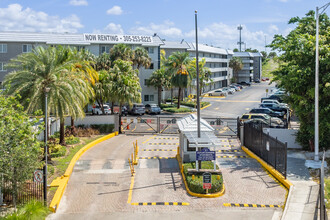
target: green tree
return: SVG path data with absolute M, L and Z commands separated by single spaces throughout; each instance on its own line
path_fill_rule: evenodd
M 151 64 L 151 58 L 150 58 L 147 50 L 141 47 L 137 47 L 133 52 L 134 52 L 134 58 L 132 59 L 133 63 L 133 65 L 137 67 L 138 71 L 141 67 L 149 68 Z
M 109 72 L 111 69 L 107 70 L 109 71 L 103 69 L 98 71 L 98 79 L 96 83 L 92 85 L 95 95 L 94 99 L 100 107 L 103 114 L 105 114 L 105 111 L 103 105 L 109 100 L 112 95 L 110 92 L 110 88 L 111 88 L 113 82 L 110 80 L 110 76 Z
M 8 67 L 15 70 L 5 77 L 5 86 L 11 84 L 7 94 L 15 94 L 17 93 L 21 95 L 20 101 L 26 109 L 28 113 L 32 113 L 38 110 L 44 111 L 45 101 L 45 88 L 50 88 L 48 95 L 48 111 L 60 119 L 60 144 L 65 145 L 64 132 L 65 132 L 64 121 L 66 116 L 71 116 L 74 118 L 81 118 L 85 116 L 84 107 L 87 103 L 93 94 L 90 81 L 86 79 L 90 76 L 84 71 L 78 71 L 80 67 L 76 66 L 80 61 L 70 48 L 62 47 L 58 47 L 49 47 L 47 48 L 39 47 L 29 53 L 19 55 L 17 58 L 11 60 Z
M 111 48 L 110 53 L 110 59 L 112 62 L 118 59 L 120 59 L 126 61 L 132 61 L 134 58 L 134 53 L 130 47 L 128 45 L 124 44 L 118 44 Z
M 27 113 L 14 96 L 8 96 L 0 95 L 0 163 L 0 172 L 4 181 L 0 181 L 0 184 L 7 183 L 6 189 L 8 186 L 10 191 L 13 195 L 13 201 L 16 208 L 16 206 L 18 191 L 27 180 L 31 180 L 33 175 L 33 171 L 41 166 L 40 161 L 42 157 L 42 151 L 38 142 L 37 138 L 39 127 L 33 128 L 33 126 L 38 122 L 35 120 L 31 120 Z
M 233 70 L 233 77 L 236 82 L 238 81 L 238 72 L 243 68 L 243 64 L 241 58 L 237 57 L 234 57 L 230 60 L 229 64 L 229 68 L 230 66 Z
M 314 143 L 314 124 L 315 120 L 314 116 L 315 84 L 315 58 L 316 24 L 314 11 L 309 11 L 304 18 L 295 17 L 290 19 L 289 24 L 296 24 L 296 27 L 285 37 L 281 35 L 275 35 L 274 39 L 270 46 L 274 50 L 279 51 L 281 55 L 279 56 L 280 64 L 279 69 L 274 72 L 274 81 L 277 81 L 279 86 L 284 89 L 290 94 L 286 100 L 294 110 L 300 121 L 300 128 L 298 132 L 297 139 L 301 145 L 307 149 L 310 147 L 310 143 Z M 327 148 L 330 141 L 329 131 L 330 127 L 330 74 L 330 23 L 329 18 L 325 13 L 320 16 L 319 49 L 319 113 L 320 121 L 319 125 L 320 143 L 320 149 Z
M 203 88 L 205 85 L 212 82 L 211 75 L 212 73 L 208 67 L 205 67 L 206 62 L 205 58 L 202 58 L 199 62 L 199 90 L 200 88 L 199 95 L 201 95 L 202 94 Z M 196 69 L 197 71 L 196 62 L 196 58 L 194 58 L 189 65 L 189 72 L 190 72 L 193 79 L 196 79 L 197 75 Z
M 244 50 L 246 51 L 244 52 L 250 52 L 255 53 L 260 52 L 256 49 L 248 48 Z
M 236 48 L 232 51 L 234 52 L 238 52 L 240 51 Z
M 165 89 L 170 88 L 171 84 L 170 78 L 167 74 L 164 68 L 162 68 L 155 71 L 154 71 L 148 80 L 148 86 L 152 86 L 156 88 L 158 92 L 158 104 L 160 107 L 161 101 L 161 95 L 162 89 Z
M 171 83 L 174 87 L 178 87 L 178 103 L 177 108 L 180 108 L 181 96 L 182 90 L 183 88 L 187 88 L 189 82 L 189 78 L 190 76 L 188 70 L 188 66 L 190 62 L 189 52 L 180 53 L 182 52 L 174 52 L 174 53 L 170 55 L 165 65 L 166 66 L 166 70 L 171 76 Z
M 271 59 L 275 57 L 277 57 L 277 56 L 276 52 L 273 51 L 268 54 L 268 58 L 272 58 Z

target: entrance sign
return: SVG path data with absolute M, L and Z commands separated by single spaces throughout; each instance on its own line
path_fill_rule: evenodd
M 199 161 L 208 161 L 215 160 L 215 155 L 216 155 L 215 151 L 211 151 L 207 148 L 204 148 L 200 151 L 196 151 L 196 160 Z
M 203 189 L 211 189 L 212 187 L 212 177 L 211 173 L 203 173 Z
M 43 172 L 40 170 L 35 170 L 34 173 L 34 182 L 42 183 L 43 181 Z

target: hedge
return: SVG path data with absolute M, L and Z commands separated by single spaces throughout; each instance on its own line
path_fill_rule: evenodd
M 90 126 L 91 128 L 96 129 L 100 131 L 100 133 L 109 133 L 113 132 L 114 128 L 114 124 L 91 124 Z
M 190 162 L 192 163 L 184 163 L 183 166 L 184 170 L 184 174 L 186 178 L 188 187 L 190 191 L 201 194 L 206 194 L 206 190 L 203 189 L 203 178 L 202 174 L 195 174 L 195 180 L 192 180 L 192 175 L 188 173 L 188 169 L 194 169 L 196 164 L 195 162 Z M 222 190 L 223 186 L 223 178 L 221 173 L 219 174 L 212 174 L 212 188 L 207 192 L 212 193 L 219 192 Z M 214 167 L 213 163 L 210 161 L 202 161 L 202 169 L 213 169 Z M 217 176 L 220 175 L 220 179 L 218 181 Z M 218 165 L 216 165 L 216 169 L 219 169 Z
M 162 109 L 168 112 L 174 113 L 178 113 L 191 112 L 191 109 L 187 108 L 181 108 L 177 109 L 176 107 L 172 107 L 170 108 L 166 108 Z

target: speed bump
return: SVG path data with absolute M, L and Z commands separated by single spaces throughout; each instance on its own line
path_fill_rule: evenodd
M 142 206 L 146 206 L 161 205 L 177 206 L 186 206 L 190 205 L 189 203 L 181 202 L 140 202 L 138 203 L 131 203 L 131 205 Z
M 223 203 L 224 206 L 229 207 L 247 207 L 262 208 L 280 208 L 283 206 L 279 205 L 271 205 L 255 204 L 247 204 L 231 203 Z
M 177 157 L 139 157 L 139 159 L 174 159 Z

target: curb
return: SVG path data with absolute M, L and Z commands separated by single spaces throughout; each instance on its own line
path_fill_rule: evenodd
M 77 152 L 71 160 L 70 163 L 65 172 L 61 177 L 57 177 L 55 180 L 54 179 L 50 185 L 50 187 L 58 187 L 52 200 L 49 206 L 50 210 L 55 213 L 58 206 L 60 202 L 67 185 L 69 179 L 75 165 L 75 164 L 80 157 L 89 149 L 95 146 L 95 145 L 104 141 L 118 135 L 118 131 L 110 134 L 96 140 L 86 145 Z
M 292 185 L 293 187 L 293 185 L 289 180 L 285 179 L 285 177 L 271 166 L 269 165 L 264 161 L 247 148 L 243 146 L 242 145 L 242 150 L 252 158 L 256 159 L 265 169 L 269 172 L 280 182 L 289 190 Z
M 188 187 L 185 177 L 184 172 L 183 174 L 182 162 L 179 154 L 177 154 L 176 157 L 179 164 L 180 170 L 182 176 L 184 181 L 185 187 L 189 195 L 202 198 L 214 198 L 222 196 L 224 194 L 225 190 L 224 181 L 223 183 L 223 187 L 221 191 L 217 193 L 211 194 L 202 194 L 191 192 Z
M 207 105 L 203 107 L 199 109 L 202 110 L 206 108 L 211 106 L 211 104 Z

